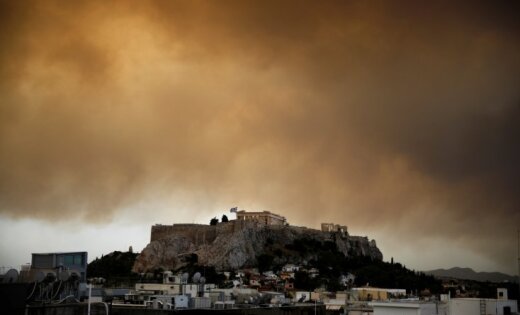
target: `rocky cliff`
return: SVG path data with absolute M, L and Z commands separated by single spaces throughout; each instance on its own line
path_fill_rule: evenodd
M 353 255 L 369 256 L 374 259 L 382 260 L 382 254 L 373 240 L 369 241 L 367 237 L 352 236 L 335 232 L 323 232 L 318 230 L 301 227 L 289 226 L 269 226 L 254 222 L 242 221 L 231 221 L 213 226 L 206 225 L 184 224 L 168 226 L 160 225 L 152 227 L 151 241 L 137 258 L 133 268 L 134 272 L 148 272 L 160 268 L 167 270 L 174 270 L 195 262 L 200 265 L 213 266 L 218 270 L 233 270 L 248 266 L 257 266 L 257 257 L 275 252 L 274 259 L 274 264 L 295 263 L 300 263 L 314 259 L 312 251 L 299 251 L 293 244 L 304 244 L 308 242 L 317 244 L 334 242 L 338 251 L 346 256 Z

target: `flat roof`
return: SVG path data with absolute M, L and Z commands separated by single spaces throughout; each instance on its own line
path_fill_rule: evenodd
M 370 302 L 369 305 L 373 307 L 381 307 L 400 308 L 420 308 L 422 304 L 423 305 L 428 304 L 434 304 L 433 302 L 421 301 L 401 301 L 397 302 Z
M 355 291 L 366 290 L 374 290 L 390 292 L 406 291 L 406 289 L 390 288 L 392 289 L 387 288 L 369 287 L 357 287 L 351 289 Z
M 76 254 L 81 253 L 79 254 L 88 253 L 87 251 L 75 251 L 73 252 L 57 252 L 39 253 L 32 253 L 32 255 L 54 255 L 71 254 Z

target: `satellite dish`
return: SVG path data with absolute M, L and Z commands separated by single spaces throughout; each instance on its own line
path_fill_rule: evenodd
M 182 283 L 187 283 L 187 282 L 189 278 L 189 274 L 187 273 L 183 273 L 182 276 Z
M 78 280 L 80 277 L 80 273 L 78 271 L 74 270 L 73 270 L 71 271 L 70 272 L 70 276 L 69 280 Z
M 58 278 L 60 278 L 58 279 L 62 281 L 66 281 L 70 278 L 71 274 L 70 271 L 66 270 L 62 270 L 59 274 Z
M 45 278 L 45 273 L 42 271 L 38 271 L 33 274 L 33 278 L 35 282 L 42 282 Z
M 54 282 L 56 279 L 56 274 L 53 272 L 48 272 L 45 277 L 44 280 L 46 282 Z
M 192 278 L 192 282 L 194 283 L 198 283 L 200 280 L 201 276 L 200 272 L 196 272 L 193 276 Z
M 199 280 L 199 281 L 201 284 L 205 284 L 206 280 L 206 278 L 205 277 L 201 277 Z
M 15 269 L 11 269 L 4 275 L 3 282 L 4 283 L 13 283 L 17 281 L 18 277 L 18 271 Z

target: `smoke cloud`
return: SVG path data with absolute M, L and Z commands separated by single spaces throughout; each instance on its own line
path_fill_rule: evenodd
M 514 236 L 519 223 L 520 97 L 520 39 L 517 1 L 460 3 L 370 2 L 234 1 L 115 1 L 111 2 L 25 1 L 0 1 L 0 214 L 10 217 L 71 220 L 79 217 L 92 223 L 110 220 L 138 204 L 152 214 L 156 205 L 210 213 L 213 208 L 237 204 L 282 213 L 292 222 L 314 226 L 323 221 L 342 222 L 359 230 L 390 231 L 387 237 L 403 241 L 448 240 L 484 257 L 506 272 L 514 271 Z

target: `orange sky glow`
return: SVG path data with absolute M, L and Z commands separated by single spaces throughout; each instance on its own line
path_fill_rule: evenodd
M 90 231 L 121 239 L 123 245 L 145 246 L 152 223 L 193 222 L 208 223 L 210 218 L 224 214 L 234 205 L 247 210 L 268 210 L 285 216 L 291 224 L 318 227 L 322 221 L 348 225 L 351 233 L 375 238 L 387 261 L 392 257 L 415 269 L 458 266 L 516 273 L 516 235 L 520 222 L 520 144 L 520 26 L 518 1 L 420 2 L 308 1 L 0 1 L 0 231 L 0 235 L 11 240 L 0 245 L 0 265 L 19 264 L 33 251 L 58 251 L 62 248 L 36 248 L 11 236 L 38 224 L 49 238 L 61 238 L 67 224 L 77 227 L 76 249 L 97 247 L 89 258 L 117 249 L 89 240 Z M 27 239 L 38 236 L 29 230 Z

